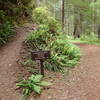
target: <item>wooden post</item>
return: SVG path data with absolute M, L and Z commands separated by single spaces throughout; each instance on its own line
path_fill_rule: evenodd
M 40 49 L 41 50 L 31 52 L 32 60 L 36 61 L 37 60 L 41 61 L 40 62 L 40 71 L 41 75 L 45 76 L 44 75 L 44 67 L 43 63 L 45 60 L 50 58 L 50 51 L 44 51 Z
M 43 60 L 41 58 L 40 62 L 41 66 L 41 75 L 45 76 L 44 75 L 44 71 Z

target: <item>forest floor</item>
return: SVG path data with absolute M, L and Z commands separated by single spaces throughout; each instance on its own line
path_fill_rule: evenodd
M 87 44 L 78 43 L 75 45 L 77 45 L 81 48 L 83 56 L 82 54 L 82 57 L 80 63 L 76 68 L 69 70 L 69 72 L 62 75 L 61 73 L 57 73 L 46 71 L 45 72 L 45 78 L 53 83 L 53 84 L 50 88 L 43 90 L 42 94 L 40 96 L 34 97 L 30 97 L 30 100 L 100 100 L 100 46 L 96 46 Z M 23 95 L 16 90 L 16 85 L 17 77 L 21 75 L 19 74 L 22 73 L 22 68 L 16 62 L 18 58 L 19 60 L 20 53 L 22 46 L 22 42 L 25 40 L 27 33 L 33 29 L 34 25 L 30 24 L 29 24 L 24 27 L 18 28 L 16 30 L 18 34 L 5 46 L 1 48 L 0 49 L 0 100 L 22 100 L 21 95 Z
M 8 44 L 1 48 L 0 49 L 0 100 L 22 100 L 20 99 L 21 95 L 22 94 L 18 93 L 19 92 L 15 90 L 16 88 L 16 84 L 15 84 L 17 80 L 17 78 L 20 74 L 22 71 L 22 70 L 16 61 L 18 60 L 20 56 L 20 52 L 22 47 L 22 42 L 25 40 L 27 33 L 33 29 L 34 25 L 30 24 L 26 24 L 28 25 L 25 25 L 25 27 L 21 27 L 16 29 L 17 34 L 16 35 L 16 36 L 11 39 L 13 40 L 10 40 Z

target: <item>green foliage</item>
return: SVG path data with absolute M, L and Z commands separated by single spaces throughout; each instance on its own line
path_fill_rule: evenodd
M 89 34 L 85 34 L 80 37 L 81 42 L 82 41 L 86 41 L 84 42 L 91 44 L 100 45 L 100 39 L 98 39 L 96 35 L 94 35 L 96 34 L 92 32 Z
M 73 39 L 75 38 L 70 37 L 69 40 L 71 43 L 83 43 L 96 45 L 100 45 L 100 39 L 96 37 L 98 36 L 94 35 L 96 34 L 92 32 L 93 33 L 88 33 L 84 34 L 79 38 Z
M 97 2 L 92 2 L 90 5 L 91 7 L 100 8 L 100 0 L 95 1 Z
M 45 63 L 45 67 L 50 70 L 57 71 L 62 71 L 64 67 L 73 67 L 77 64 L 79 60 L 81 55 L 80 54 L 80 49 L 74 45 L 70 43 L 66 40 L 64 40 L 64 39 L 60 37 L 61 38 L 57 37 L 57 39 L 53 41 L 48 45 L 48 49 L 52 50 L 51 51 L 51 58 L 52 59 L 48 60 L 49 61 Z
M 0 0 L 0 8 L 6 15 L 8 19 L 9 17 L 9 19 L 12 23 L 16 25 L 25 23 L 26 21 L 30 21 L 31 19 L 31 15 L 32 11 L 35 7 L 35 0 Z
M 77 7 L 81 7 L 79 8 L 84 7 L 88 7 L 88 2 L 87 2 L 80 0 L 74 1 L 76 0 L 71 0 L 68 2 L 70 2 L 76 6 Z
M 0 24 L 0 46 L 6 43 L 9 39 L 15 32 L 12 30 L 14 29 L 13 25 L 9 22 L 8 21 L 3 24 Z
M 36 48 L 46 50 L 51 50 L 51 59 L 45 62 L 45 68 L 50 69 L 48 70 L 58 71 L 62 71 L 64 67 L 72 67 L 77 64 L 78 61 L 80 57 L 80 52 L 79 48 L 78 48 L 74 45 L 69 43 L 66 36 L 61 29 L 61 27 L 59 23 L 52 17 L 49 16 L 46 8 L 43 8 L 43 10 L 40 6 L 40 8 L 36 8 L 35 12 L 34 10 L 34 16 L 36 17 L 33 17 L 39 25 L 40 24 L 38 28 L 29 35 L 27 39 L 27 42 L 29 42 Z
M 50 41 L 54 40 L 54 36 L 53 35 L 49 30 L 48 26 L 46 25 L 40 25 L 37 30 L 34 31 L 28 36 L 27 41 L 31 43 L 37 48 L 41 48 L 41 49 L 45 47 L 47 46 L 45 45 L 48 45 Z
M 19 61 L 20 64 L 25 67 L 31 67 L 29 66 L 34 67 L 35 67 L 36 63 L 33 61 L 31 60 L 33 59 L 28 59 L 28 60 L 21 62 L 23 61 Z
M 31 33 L 27 39 L 27 41 L 31 43 L 33 46 L 34 44 L 34 47 L 45 50 L 51 50 L 51 59 L 46 62 L 45 64 L 45 68 L 49 69 L 50 70 L 56 71 L 60 71 L 64 68 L 62 67 L 72 67 L 76 65 L 80 57 L 80 52 L 79 48 L 72 44 L 68 42 L 66 35 L 63 36 L 63 34 L 57 35 L 59 36 L 54 35 L 50 32 L 47 30 L 49 30 L 47 26 L 45 25 L 40 25 L 40 27 L 36 30 Z
M 35 23 L 42 24 L 46 23 L 48 16 L 49 14 L 50 16 L 50 12 L 48 12 L 46 7 L 38 7 L 40 8 L 35 8 L 37 9 L 33 10 L 32 15 L 33 20 L 37 22 Z
M 13 31 L 14 29 L 13 24 L 9 21 L 8 20 L 6 16 L 4 11 L 2 10 L 0 10 L 0 23 L 1 21 L 0 26 L 0 46 L 6 43 L 9 39 L 15 32 Z
M 48 26 L 50 32 L 56 34 L 61 32 L 61 26 L 58 22 L 57 20 L 56 20 L 52 17 L 49 16 L 51 15 L 49 11 L 46 7 L 38 7 L 40 8 L 35 8 L 37 9 L 33 10 L 33 14 L 32 17 L 34 21 L 38 24 L 44 24 Z
M 96 37 L 95 33 L 91 32 L 92 33 L 89 32 L 87 33 L 82 35 L 80 39 L 82 40 L 91 41 L 92 39 L 92 41 L 97 39 L 97 35 Z
M 27 80 L 23 80 L 15 85 L 19 86 L 17 87 L 23 88 L 23 95 L 26 97 L 30 96 L 30 93 L 34 92 L 33 91 L 39 94 L 42 92 L 42 88 L 48 86 L 52 85 L 51 84 L 50 82 L 44 81 L 42 78 L 44 77 L 41 75 L 31 75 Z
M 0 22 L 4 21 L 6 19 L 5 16 L 5 12 L 2 10 L 0 10 Z

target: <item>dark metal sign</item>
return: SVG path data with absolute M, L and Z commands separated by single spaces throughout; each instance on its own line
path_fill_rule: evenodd
M 32 59 L 35 60 L 42 60 L 40 59 L 45 60 L 50 58 L 50 51 L 43 51 L 39 50 L 41 51 L 33 51 L 32 54 Z
M 39 60 L 40 61 L 41 69 L 41 74 L 44 75 L 44 68 L 43 64 L 44 60 L 51 58 L 50 57 L 50 51 L 45 51 L 40 50 L 36 51 L 33 51 L 32 54 L 32 60 Z

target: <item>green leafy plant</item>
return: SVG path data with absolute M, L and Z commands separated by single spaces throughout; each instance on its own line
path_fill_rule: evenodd
M 51 42 L 52 43 L 48 45 L 48 47 L 51 51 L 51 59 L 47 61 L 50 63 L 47 63 L 46 61 L 45 66 L 48 70 L 50 68 L 51 68 L 50 71 L 51 69 L 55 71 L 62 69 L 64 67 L 74 67 L 78 62 L 81 56 L 80 49 L 76 46 L 70 43 L 66 40 L 64 40 L 60 38 L 57 39 Z M 49 68 L 48 67 L 48 64 L 52 64 L 49 66 Z M 54 68 L 53 67 L 53 66 L 58 66 Z
M 14 31 L 13 32 L 14 28 L 11 22 L 8 21 L 6 17 L 4 12 L 1 10 L 0 11 L 0 22 L 1 20 L 0 27 L 0 46 L 6 43 L 9 39 L 15 32 Z
M 28 59 L 28 60 L 21 62 L 23 61 L 19 61 L 19 63 L 23 66 L 25 66 L 30 67 L 28 66 L 34 67 L 36 65 L 34 61 L 31 60 L 33 59 Z
M 51 42 L 49 41 L 53 41 L 55 38 L 55 36 L 53 35 L 54 34 L 49 31 L 49 27 L 48 26 L 43 24 L 44 25 L 40 25 L 37 30 L 33 31 L 27 38 L 27 42 L 29 42 L 33 45 L 35 46 L 33 47 L 41 48 L 45 48 L 46 46 L 47 45 Z
M 61 27 L 59 23 L 54 19 L 56 18 L 51 17 L 48 15 L 45 16 L 46 17 L 44 20 L 44 13 L 45 11 L 47 14 L 47 9 L 45 8 L 44 7 L 42 12 L 40 8 L 36 8 L 34 14 L 34 16 L 36 16 L 35 20 L 40 24 L 39 26 L 35 31 L 31 32 L 31 33 L 27 38 L 27 42 L 31 44 L 36 48 L 46 50 L 50 50 L 51 52 L 51 58 L 45 62 L 45 68 L 47 68 L 49 70 L 57 71 L 61 71 L 65 68 L 63 67 L 73 67 L 77 64 L 79 60 L 81 55 L 80 53 L 80 49 L 76 46 L 75 45 L 70 43 L 68 40 L 68 39 L 67 35 L 64 35 L 64 33 L 61 29 Z M 41 18 L 42 21 L 38 20 Z M 39 15 L 37 14 L 39 11 Z M 47 21 L 44 21 L 45 20 Z
M 26 97 L 30 96 L 30 92 L 31 94 L 34 90 L 34 92 L 40 94 L 42 92 L 42 88 L 45 87 L 49 86 L 52 84 L 50 82 L 44 81 L 42 78 L 44 77 L 41 75 L 31 75 L 27 80 L 23 80 L 15 85 L 19 86 L 17 87 L 23 88 L 23 95 Z
M 48 27 L 45 25 L 40 25 L 37 30 L 33 31 L 29 36 L 27 39 L 27 41 L 31 43 L 34 47 L 43 49 L 44 50 L 50 50 L 51 52 L 51 56 L 50 60 L 47 60 L 44 65 L 45 65 L 45 69 L 46 68 L 49 70 L 58 71 L 62 71 L 64 67 L 74 67 L 78 62 L 81 56 L 80 49 L 76 46 L 70 43 L 67 39 L 68 39 L 66 35 L 61 34 L 57 36 L 50 33 Z
M 12 35 L 13 37 L 13 34 L 16 32 L 13 31 L 14 29 L 13 25 L 9 22 L 8 21 L 6 22 L 5 23 L 0 25 L 0 45 L 2 45 L 6 43 L 9 39 Z
M 80 41 L 78 42 L 81 42 L 95 45 L 100 45 L 100 39 L 96 37 L 98 36 L 94 33 L 92 32 L 88 32 L 90 33 L 86 33 L 82 35 L 79 39 Z
M 57 20 L 55 18 L 51 17 L 51 14 L 49 10 L 47 9 L 49 8 L 43 7 L 39 7 L 34 10 L 33 11 L 32 19 L 36 22 L 34 23 L 40 24 L 38 25 L 45 24 L 47 27 L 48 25 L 49 31 L 49 32 L 55 34 L 59 34 L 62 30 L 61 31 L 61 26 Z
M 42 24 L 46 23 L 46 22 L 48 19 L 48 15 L 50 15 L 50 12 L 47 11 L 49 10 L 45 7 L 40 7 L 36 8 L 34 11 L 33 9 L 32 16 L 33 20 L 38 24 Z
M 6 20 L 5 16 L 5 12 L 2 10 L 0 10 L 0 22 L 5 21 Z

